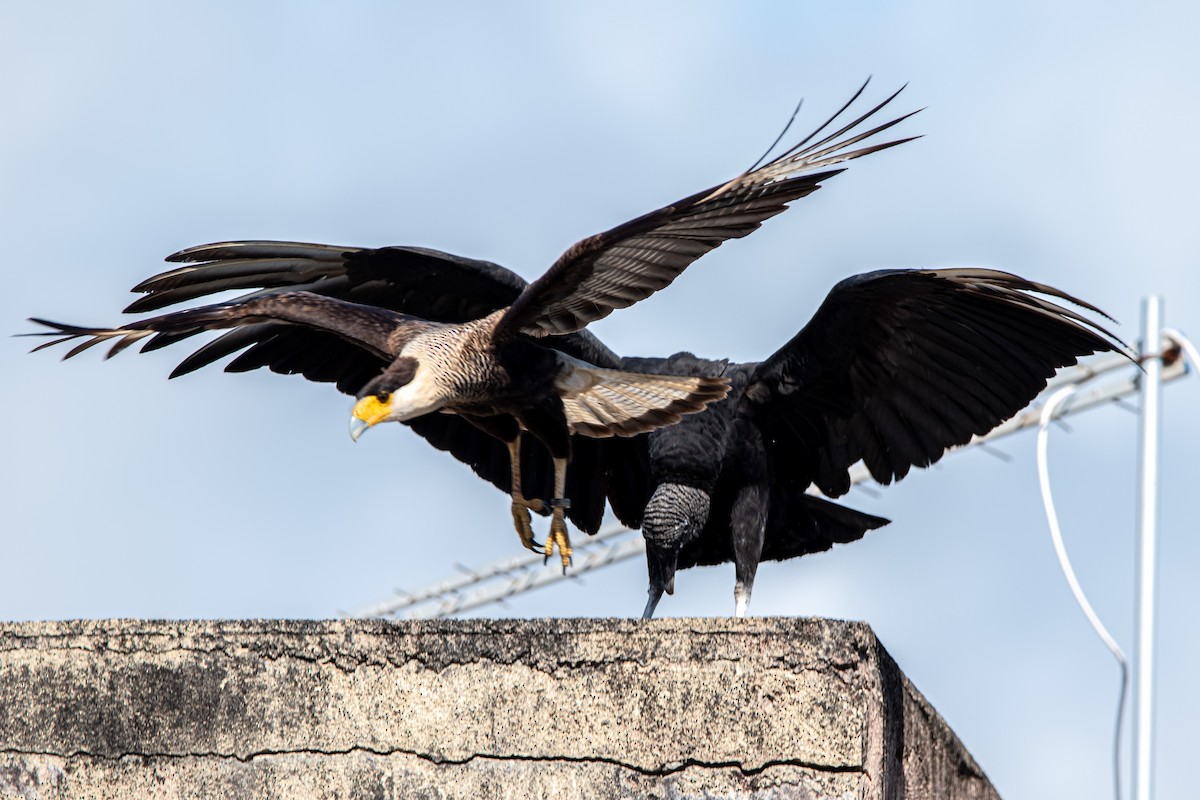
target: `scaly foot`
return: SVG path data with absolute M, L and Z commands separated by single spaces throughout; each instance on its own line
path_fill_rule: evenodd
M 556 546 L 560 555 L 564 574 L 572 562 L 572 553 L 565 516 L 565 511 L 569 506 L 569 500 L 563 499 L 556 499 L 551 501 L 552 512 L 550 530 L 544 550 L 544 563 L 548 561 Z
M 544 507 L 543 501 L 539 499 L 530 500 L 514 495 L 511 507 L 514 526 L 524 547 L 536 553 L 543 553 L 543 545 L 534 540 L 532 528 L 530 511 L 541 511 Z

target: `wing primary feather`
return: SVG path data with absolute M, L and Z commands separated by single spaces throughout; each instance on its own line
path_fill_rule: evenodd
M 276 257 L 284 255 L 313 259 L 319 261 L 337 261 L 343 258 L 349 253 L 358 252 L 360 248 L 324 244 L 261 240 L 248 240 L 213 243 L 190 247 L 176 252 L 166 257 L 166 262 L 179 263 L 213 261 L 235 258 Z
M 69 351 L 65 357 L 69 358 L 101 341 L 117 336 L 139 339 L 156 334 L 177 335 L 265 322 L 289 324 L 327 331 L 379 356 L 390 360 L 394 355 L 393 348 L 429 323 L 389 310 L 352 303 L 307 292 L 286 292 L 183 310 L 138 321 L 118 328 L 96 329 L 60 324 L 38 319 L 30 320 L 68 335 L 58 341 L 89 337 Z M 124 347 L 114 348 L 114 354 Z
M 270 331 L 276 327 L 270 323 L 258 323 L 230 331 L 207 343 L 195 351 L 178 364 L 170 374 L 169 378 L 175 378 L 192 372 L 259 341 Z
M 785 158 L 788 154 L 793 153 L 804 147 L 837 119 L 862 95 L 870 82 L 872 76 L 868 77 L 853 95 L 832 115 L 806 137 L 783 153 L 779 158 Z M 880 106 L 885 105 L 906 87 L 902 87 Z
M 801 98 L 796 105 L 788 121 L 780 132 L 771 144 L 762 154 L 743 174 L 748 174 L 759 168 L 767 159 L 770 154 L 779 144 L 787 133 L 793 126 L 803 105 L 804 100 Z M 866 83 L 863 86 L 855 96 L 856 98 L 865 87 Z M 853 97 L 850 102 L 853 102 Z
M 841 128 L 809 146 L 808 143 L 847 109 L 864 91 L 868 84 L 864 83 L 851 99 L 839 111 L 817 130 L 778 157 L 775 161 L 779 161 L 794 155 L 803 155 L 814 152 L 855 127 L 889 104 L 907 87 L 906 83 L 881 102 Z M 919 112 L 919 109 L 852 139 L 847 143 L 852 144 L 868 136 L 888 128 Z

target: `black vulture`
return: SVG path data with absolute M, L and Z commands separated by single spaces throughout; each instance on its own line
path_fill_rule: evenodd
M 616 370 L 606 350 L 581 333 L 584 327 L 669 285 L 689 264 L 727 240 L 744 236 L 840 171 L 832 166 L 909 140 L 855 146 L 910 116 L 906 115 L 861 132 L 855 129 L 894 99 L 898 92 L 831 133 L 825 133 L 863 92 L 866 84 L 824 125 L 780 155 L 727 181 L 574 244 L 537 280 L 527 285 L 514 276 L 503 280 L 503 298 L 493 294 L 481 306 L 465 287 L 435 281 L 436 270 L 417 279 L 364 279 L 356 270 L 431 259 L 467 266 L 485 277 L 498 267 L 413 248 L 358 249 L 325 245 L 266 241 L 228 242 L 188 248 L 167 258 L 188 265 L 154 276 L 134 289 L 149 294 L 126 310 L 143 311 L 229 289 L 260 289 L 232 301 L 169 313 L 114 328 L 95 328 L 33 320 L 52 329 L 50 345 L 82 337 L 67 358 L 101 341 L 116 339 L 109 356 L 148 336 L 147 350 L 208 329 L 235 328 L 183 362 L 175 375 L 244 348 L 231 369 L 259 366 L 334 382 L 357 397 L 351 424 L 352 436 L 382 421 L 409 422 L 419 431 L 436 411 L 452 414 L 502 443 L 506 449 L 513 521 L 524 546 L 536 550 L 528 510 L 545 511 L 545 500 L 523 494 L 521 432 L 527 431 L 550 452 L 553 464 L 547 558 L 557 547 L 565 570 L 571 553 L 564 516 L 571 503 L 566 481 L 572 438 L 630 437 L 667 425 L 725 395 L 726 379 L 706 376 L 656 377 Z M 603 510 L 603 492 L 593 490 L 586 511 Z M 446 428 L 431 422 L 435 446 Z
M 735 614 L 744 616 L 759 563 L 824 551 L 834 544 L 852 541 L 889 522 L 809 494 L 810 486 L 836 498 L 850 489 L 849 468 L 861 459 L 877 482 L 887 484 L 940 459 L 945 450 L 986 433 L 1029 403 L 1059 367 L 1075 364 L 1078 357 L 1122 347 L 1112 334 L 1091 320 L 1044 297 L 1059 298 L 1104 316 L 1097 308 L 1054 288 L 996 270 L 964 268 L 929 270 L 882 270 L 852 277 L 836 285 L 811 320 L 794 338 L 761 363 L 740 364 L 702 359 L 685 352 L 668 358 L 626 358 L 623 368 L 666 374 L 728 377 L 733 385 L 728 397 L 705 412 L 645 436 L 649 475 L 642 493 L 612 504 L 623 524 L 641 528 L 646 541 L 650 595 L 643 616 L 651 616 L 664 591 L 671 592 L 676 569 L 733 561 L 736 573 Z

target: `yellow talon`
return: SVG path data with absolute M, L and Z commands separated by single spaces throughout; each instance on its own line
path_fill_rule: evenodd
M 552 511 L 550 531 L 544 551 L 547 560 L 553 552 L 554 548 L 558 547 L 564 574 L 572 562 L 572 549 L 570 543 L 567 526 L 564 517 L 564 509 L 556 506 Z
M 511 507 L 514 526 L 524 547 L 534 552 L 542 552 L 542 545 L 536 542 L 532 531 L 530 510 L 539 511 L 543 508 L 543 500 L 527 500 L 523 498 L 514 498 Z

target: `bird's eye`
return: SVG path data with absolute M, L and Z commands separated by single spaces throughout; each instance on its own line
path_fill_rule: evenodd
M 381 403 L 387 403 L 390 397 L 391 393 L 387 391 L 383 391 L 376 394 L 376 399 Z

